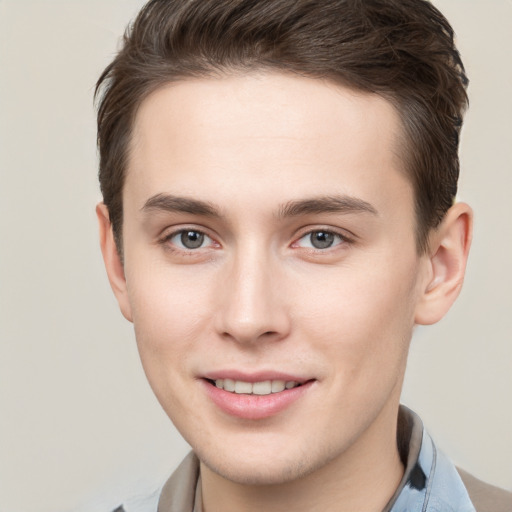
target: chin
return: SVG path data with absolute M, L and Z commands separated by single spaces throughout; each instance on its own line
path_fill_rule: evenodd
M 255 486 L 283 484 L 295 480 L 304 476 L 311 472 L 307 468 L 308 464 L 302 461 L 288 464 L 276 464 L 274 459 L 270 457 L 266 464 L 255 464 L 247 461 L 232 463 L 228 461 L 217 462 L 201 459 L 204 464 L 212 471 L 224 478 L 238 484 Z
M 237 484 L 258 486 L 283 484 L 300 479 L 329 463 L 332 457 L 328 453 L 312 458 L 311 446 L 308 446 L 308 453 L 296 448 L 293 453 L 285 453 L 285 449 L 268 451 L 259 450 L 255 453 L 245 452 L 241 450 L 233 450 L 227 453 L 228 447 L 225 448 L 225 453 L 212 453 L 207 450 L 197 450 L 196 453 L 203 464 L 220 476 Z

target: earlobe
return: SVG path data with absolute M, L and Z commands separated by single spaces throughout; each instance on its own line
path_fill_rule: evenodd
M 132 316 L 130 303 L 128 297 L 126 281 L 123 264 L 120 257 L 114 238 L 108 210 L 104 203 L 99 203 L 96 207 L 96 213 L 98 218 L 100 243 L 102 254 L 109 281 L 122 313 L 126 319 L 132 322 Z
M 431 233 L 429 248 L 430 255 L 425 263 L 430 266 L 426 274 L 428 278 L 424 284 L 424 288 L 416 309 L 415 323 L 426 325 L 438 322 L 448 311 L 459 294 L 462 286 L 471 242 L 473 217 L 472 209 L 466 203 L 456 203 L 447 213 L 441 225 Z

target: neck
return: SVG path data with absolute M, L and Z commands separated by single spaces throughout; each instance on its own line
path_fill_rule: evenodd
M 403 475 L 404 469 L 399 456 L 396 440 L 398 410 L 396 406 L 391 412 L 384 411 L 353 445 L 337 457 L 320 468 L 301 478 L 293 481 L 270 485 L 245 485 L 230 481 L 214 472 L 201 463 L 201 479 L 203 502 L 203 512 L 254 512 L 264 510 L 268 512 L 279 512 L 291 510 L 298 512 L 352 512 L 356 510 L 364 510 L 368 512 L 381 512 L 388 502 L 398 486 Z

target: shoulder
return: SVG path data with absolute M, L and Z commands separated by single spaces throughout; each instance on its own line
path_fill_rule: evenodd
M 512 512 L 512 492 L 507 491 L 484 482 L 478 479 L 460 468 L 456 468 L 459 474 L 475 507 L 477 512 Z

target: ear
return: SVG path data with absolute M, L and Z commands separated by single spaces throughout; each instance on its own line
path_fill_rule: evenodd
M 472 235 L 473 213 L 470 207 L 464 203 L 457 203 L 449 210 L 440 226 L 431 233 L 427 258 L 425 262 L 428 267 L 422 294 L 416 308 L 415 317 L 415 323 L 426 325 L 438 322 L 448 311 L 459 294 L 463 283 Z
M 108 210 L 104 203 L 100 203 L 96 206 L 96 210 L 99 226 L 100 244 L 104 262 L 110 284 L 123 315 L 126 319 L 132 322 L 132 315 L 130 303 L 128 298 L 127 287 L 123 264 L 117 249 L 109 216 Z

